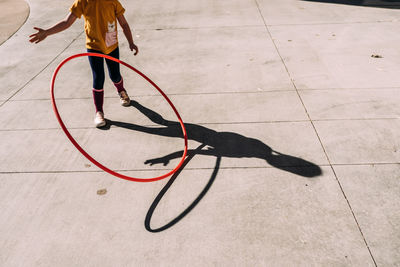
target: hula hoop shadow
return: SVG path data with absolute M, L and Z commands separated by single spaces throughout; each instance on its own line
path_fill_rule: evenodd
M 205 147 L 204 143 L 197 148 L 192 152 L 194 153 L 189 152 L 188 156 L 185 161 L 181 168 L 175 173 L 173 175 L 166 185 L 162 189 L 157 196 L 150 207 L 146 215 L 144 224 L 146 229 L 150 232 L 157 233 L 165 230 L 171 227 L 177 223 L 182 219 L 195 208 L 195 207 L 207 193 L 211 187 L 217 176 L 221 161 L 221 157 L 217 157 L 215 166 L 211 177 L 204 188 L 201 192 L 191 204 L 182 212 L 168 223 L 161 227 L 154 229 L 151 228 L 151 220 L 154 212 L 159 203 L 162 199 L 165 194 L 169 189 L 175 181 L 181 172 L 184 168 L 196 154 Z
M 160 180 L 172 175 L 180 169 L 185 159 L 187 152 L 188 141 L 186 130 L 183 122 L 177 110 L 171 101 L 167 96 L 154 82 L 141 72 L 135 68 L 128 64 L 120 60 L 107 55 L 96 53 L 81 53 L 69 57 L 64 60 L 59 64 L 54 72 L 52 77 L 50 90 L 52 103 L 54 112 L 61 127 L 64 132 L 73 145 L 78 149 L 78 151 L 94 164 L 101 169 L 106 172 L 119 178 L 126 180 L 138 182 L 151 182 Z M 97 161 L 86 152 L 76 141 L 69 132 L 64 123 L 58 111 L 55 99 L 54 92 L 54 86 L 57 75 L 62 66 L 69 61 L 75 58 L 82 57 L 86 56 L 92 56 L 105 58 L 119 63 L 125 66 L 134 71 L 155 87 L 164 98 L 169 104 L 173 110 L 177 117 L 181 127 L 184 139 L 184 144 L 185 148 L 180 161 L 176 167 L 171 171 L 167 173 L 157 177 L 151 178 L 137 178 L 124 175 L 113 171 Z

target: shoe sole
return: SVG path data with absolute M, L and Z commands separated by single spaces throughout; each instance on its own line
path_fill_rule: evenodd
M 105 120 L 104 122 L 103 122 L 96 124 L 95 123 L 96 128 L 100 128 L 105 126 L 106 124 Z
M 130 106 L 130 101 L 126 102 L 121 102 L 123 101 L 120 102 L 122 106 L 126 107 Z

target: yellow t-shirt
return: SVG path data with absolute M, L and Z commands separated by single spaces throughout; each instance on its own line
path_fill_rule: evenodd
M 86 46 L 88 49 L 92 49 L 103 52 L 104 54 L 108 54 L 118 47 L 117 26 L 117 17 L 123 14 L 125 10 L 118 0 L 75 0 L 74 4 L 70 7 L 70 12 L 80 19 L 83 14 L 85 22 Z

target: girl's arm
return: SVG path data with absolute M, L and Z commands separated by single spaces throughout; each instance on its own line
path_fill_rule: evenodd
M 135 55 L 137 55 L 139 51 L 138 47 L 134 43 L 130 27 L 124 16 L 125 15 L 121 15 L 117 17 L 119 23 L 123 30 L 125 36 L 129 44 L 130 49 L 131 51 L 135 50 L 134 56 Z
M 32 43 L 38 43 L 42 41 L 48 36 L 65 30 L 71 26 L 75 21 L 78 18 L 73 14 L 71 13 L 70 12 L 66 18 L 50 28 L 45 30 L 37 27 L 33 28 L 39 32 L 33 34 L 29 36 L 32 39 L 28 40 Z

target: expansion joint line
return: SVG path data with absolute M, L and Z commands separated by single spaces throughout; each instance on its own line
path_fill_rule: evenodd
M 342 185 L 336 173 L 324 146 L 316 128 L 312 119 L 311 118 L 302 98 L 292 76 L 291 75 L 287 66 L 279 50 L 277 45 L 272 36 L 265 19 L 261 11 L 261 9 L 257 0 L 254 0 L 257 7 L 260 15 L 262 19 L 268 35 L 272 42 L 278 55 L 279 55 L 280 59 L 286 70 L 287 74 L 290 79 L 292 84 L 295 89 L 301 103 L 307 115 L 308 119 L 312 126 L 321 146 L 323 150 L 330 167 L 334 174 L 336 180 L 349 208 L 354 220 L 366 246 L 373 261 L 375 266 L 377 266 L 377 264 L 362 230 L 349 201 L 345 193 Z
M 59 53 L 44 67 L 36 74 L 23 85 L 9 97 L 2 103 L 0 104 L 0 108 L 1 107 L 6 103 L 9 101 L 22 90 L 32 81 L 37 77 L 46 69 L 63 53 L 83 34 L 83 31 L 82 31 Z

